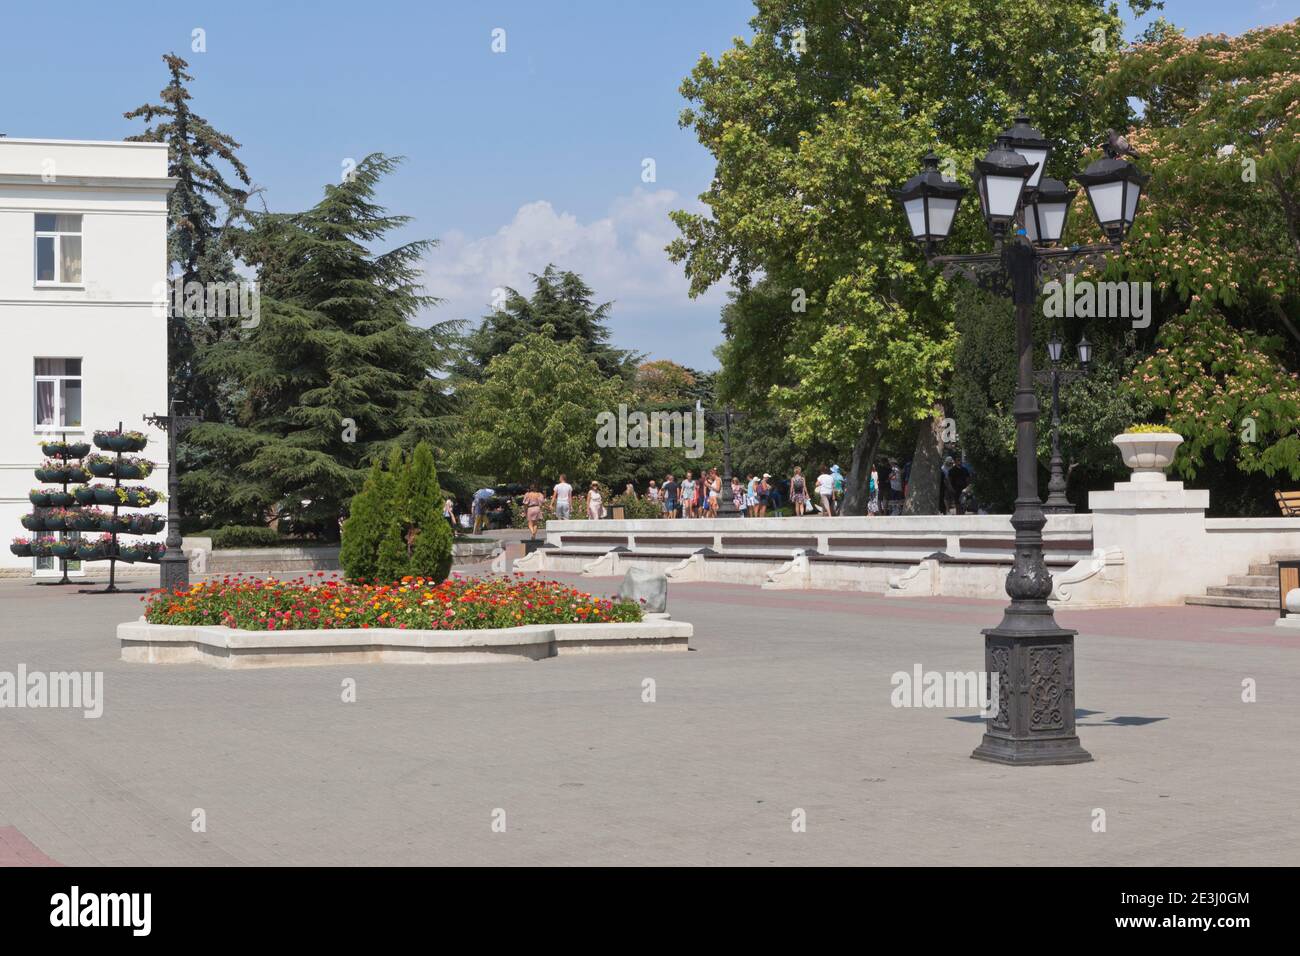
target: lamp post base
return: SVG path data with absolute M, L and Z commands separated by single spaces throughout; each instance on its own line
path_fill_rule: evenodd
M 1044 603 L 1043 610 L 1011 607 L 1000 626 L 984 630 L 986 672 L 998 675 L 997 716 L 987 721 L 983 742 L 971 753 L 972 758 L 1009 765 L 1055 765 L 1088 762 L 1094 758 L 1081 745 L 1075 732 L 1074 669 L 1074 631 L 1055 626 L 1050 610 Z
M 1043 504 L 1042 509 L 1045 514 L 1071 514 L 1076 513 L 1076 506 L 1063 497 L 1055 500 L 1050 496 Z
M 165 590 L 183 590 L 189 588 L 189 569 L 188 560 L 180 550 L 172 550 L 169 546 L 159 561 L 160 567 L 160 587 Z

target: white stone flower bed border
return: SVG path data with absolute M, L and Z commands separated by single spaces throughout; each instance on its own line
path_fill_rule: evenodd
M 651 618 L 638 623 L 614 623 L 533 625 L 501 629 L 461 630 L 337 629 L 282 631 L 252 631 L 225 627 L 151 624 L 142 619 L 117 625 L 123 661 L 142 663 L 201 663 L 224 669 L 357 663 L 448 664 L 534 660 L 573 654 L 650 651 L 687 651 L 694 626 L 685 622 Z

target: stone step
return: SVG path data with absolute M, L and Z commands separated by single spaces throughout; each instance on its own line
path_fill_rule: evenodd
M 1250 598 L 1267 598 L 1275 600 L 1278 592 L 1275 588 L 1267 587 L 1231 586 L 1207 587 L 1207 595 L 1214 596 Z
M 1251 564 L 1248 569 L 1249 576 L 1267 576 L 1276 583 L 1278 576 L 1278 566 L 1275 564 Z
M 1293 561 L 1300 560 L 1300 553 L 1294 552 L 1282 552 L 1280 553 L 1270 553 L 1269 557 L 1269 561 L 1276 567 L 1277 562 L 1282 561 Z
M 1228 586 L 1249 587 L 1262 587 L 1273 589 L 1277 588 L 1277 577 L 1265 574 L 1230 575 L 1227 581 Z
M 1266 599 L 1261 598 L 1218 596 L 1204 595 L 1206 596 L 1188 596 L 1185 600 L 1185 604 L 1192 605 L 1239 608 L 1250 608 L 1277 611 L 1279 607 L 1276 598 Z

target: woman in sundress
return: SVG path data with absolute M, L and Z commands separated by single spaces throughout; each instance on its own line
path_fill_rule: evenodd
M 530 490 L 524 495 L 523 504 L 526 510 L 526 518 L 531 540 L 535 538 L 542 516 L 542 507 L 544 499 L 535 483 L 530 486 Z

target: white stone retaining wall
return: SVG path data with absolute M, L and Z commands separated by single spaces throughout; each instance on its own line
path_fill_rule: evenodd
M 533 625 L 500 629 L 452 630 L 419 630 L 390 628 L 253 631 L 225 627 L 151 624 L 142 619 L 117 626 L 122 660 L 141 663 L 202 663 L 225 669 L 355 663 L 449 664 L 533 660 L 570 654 L 640 651 L 687 651 L 694 626 L 664 618 L 629 623 Z

